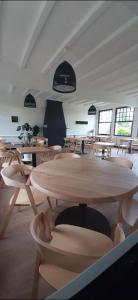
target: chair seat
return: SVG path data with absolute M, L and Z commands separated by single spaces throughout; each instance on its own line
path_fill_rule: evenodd
M 60 224 L 55 227 L 51 234 L 53 238 L 50 242 L 50 246 L 57 247 L 61 250 L 66 251 L 70 253 L 89 257 L 92 257 L 96 259 L 104 255 L 105 253 L 113 248 L 113 242 L 110 238 L 105 235 L 95 231 L 88 229 L 65 224 Z
M 27 193 L 25 189 L 20 189 L 16 202 L 16 205 L 23 205 L 27 206 L 31 204 L 30 203 Z M 35 202 L 36 205 L 40 205 L 42 202 L 46 201 L 46 197 L 44 193 L 42 193 L 36 189 L 32 186 L 30 187 L 33 194 L 33 195 Z M 11 204 L 11 199 L 10 202 Z
M 46 280 L 50 285 L 56 289 L 62 288 L 65 285 L 70 281 L 76 277 L 79 274 L 74 272 L 58 267 L 60 266 L 49 264 L 41 264 L 39 267 L 39 271 L 44 280 Z

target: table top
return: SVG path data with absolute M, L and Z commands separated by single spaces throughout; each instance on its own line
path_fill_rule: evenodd
M 39 190 L 43 192 L 52 197 L 69 201 L 88 204 L 92 203 L 113 201 L 122 200 L 131 195 L 138 190 L 138 178 L 131 170 L 108 161 L 84 159 L 80 158 L 81 159 L 64 159 L 52 160 L 48 162 L 42 164 L 37 167 L 32 171 L 30 179 L 33 185 Z
M 45 147 L 39 146 L 37 147 L 18 147 L 17 150 L 20 154 L 28 154 L 39 153 L 48 151 L 49 150 Z
M 111 147 L 115 145 L 115 143 L 111 142 L 96 142 L 93 144 L 104 146 L 110 146 L 108 147 L 112 146 Z

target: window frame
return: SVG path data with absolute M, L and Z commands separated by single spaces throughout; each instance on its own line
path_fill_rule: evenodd
M 113 114 L 113 109 L 112 108 L 110 109 L 99 110 L 98 114 L 99 112 L 98 117 L 98 128 L 97 133 L 98 135 L 109 136 L 111 135 L 111 131 L 112 121 L 111 119 L 111 122 L 100 122 L 100 112 L 108 111 L 112 111 Z M 110 123 L 110 133 L 108 134 L 100 134 L 99 131 L 99 124 L 102 123 Z
M 114 136 L 124 137 L 128 138 L 126 137 L 132 137 L 133 125 L 134 119 L 134 115 L 135 109 L 134 107 L 133 116 L 133 120 L 131 121 L 116 121 L 117 117 L 117 111 L 118 109 L 131 108 L 131 106 L 123 106 L 121 107 L 116 107 L 115 114 L 114 129 Z M 131 130 L 131 134 L 129 135 L 123 135 L 115 134 L 116 124 L 117 123 L 127 123 L 125 122 L 129 123 L 128 122 L 132 123 Z

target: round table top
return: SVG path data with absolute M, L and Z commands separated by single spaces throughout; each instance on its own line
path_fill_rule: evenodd
M 69 201 L 88 204 L 92 203 L 114 201 L 123 199 L 122 200 L 131 195 L 138 190 L 138 178 L 131 170 L 111 162 L 98 160 L 94 159 L 94 160 L 78 158 L 79 159 L 62 159 L 52 160 L 39 165 L 32 172 L 30 178 L 33 185 L 39 190 L 45 193 L 49 196 Z
M 115 143 L 111 142 L 95 142 L 94 144 L 103 146 L 107 146 L 111 147 L 115 145 Z

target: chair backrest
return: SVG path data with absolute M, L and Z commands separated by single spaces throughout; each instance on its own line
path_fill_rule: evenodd
M 45 262 L 49 263 L 49 260 L 51 260 L 51 263 L 54 263 L 62 265 L 62 266 L 70 268 L 75 271 L 75 265 L 81 269 L 82 265 L 84 266 L 87 263 L 83 261 L 84 257 L 84 256 L 78 253 L 72 253 L 67 250 L 65 250 L 61 249 L 61 239 L 59 242 L 59 247 L 58 249 L 58 244 L 57 240 L 55 245 L 54 241 L 52 244 L 52 238 L 54 239 L 52 236 L 51 232 L 54 226 L 53 226 L 51 214 L 50 210 L 45 211 L 47 212 L 42 212 L 34 217 L 31 223 L 31 227 L 30 228 L 33 239 L 36 241 L 39 251 L 40 252 L 42 261 Z M 116 245 L 124 240 L 125 238 L 123 231 L 120 224 L 117 224 L 115 231 L 115 235 L 113 245 Z M 93 261 L 97 260 L 97 258 L 88 257 L 89 264 Z M 67 257 L 72 259 L 71 260 L 71 267 L 69 262 L 68 261 Z M 54 231 L 56 235 L 56 228 Z
M 49 146 L 48 149 L 50 150 L 57 151 L 61 151 L 62 147 L 59 145 L 52 145 L 54 146 Z
M 115 228 L 114 233 L 114 246 L 115 246 L 124 241 L 125 240 L 125 236 L 122 226 L 122 224 L 118 223 Z
M 119 157 L 109 157 L 105 159 L 112 162 L 114 162 L 119 165 L 122 166 L 129 167 L 127 168 L 132 169 L 133 165 L 132 161 L 129 160 L 125 158 Z
M 129 146 L 129 141 L 125 139 L 121 138 L 123 139 L 120 139 L 119 144 L 122 145 L 126 145 L 126 147 Z
M 80 155 L 73 153 L 58 153 L 60 154 L 56 154 L 54 157 L 54 159 L 58 159 L 67 158 L 80 158 Z
M 122 205 L 122 214 L 123 218 L 128 225 L 133 226 L 135 225 L 138 219 L 138 192 L 136 195 L 136 196 L 135 198 L 135 194 L 132 199 L 129 199 L 123 200 Z
M 15 157 L 16 155 L 14 152 L 5 150 L 3 149 L 4 150 L 0 150 L 0 166 L 2 166 L 5 162 L 10 164 Z
M 24 172 L 26 171 L 31 173 L 32 169 L 32 166 L 26 165 L 17 164 L 15 165 L 9 165 L 9 166 L 2 169 L 1 174 L 5 184 L 8 186 L 19 188 L 25 188 L 25 185 L 27 181 L 27 179 Z M 16 176 L 16 175 L 20 175 L 21 176 Z

